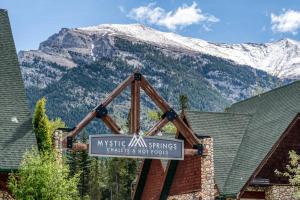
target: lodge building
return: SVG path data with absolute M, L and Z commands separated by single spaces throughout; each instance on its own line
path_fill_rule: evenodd
M 208 149 L 207 155 L 202 157 L 187 157 L 182 161 L 170 161 L 166 167 L 160 160 L 144 160 L 136 184 L 132 198 L 145 200 L 168 199 L 172 200 L 199 199 L 207 200 L 220 199 L 256 199 L 279 200 L 294 200 L 293 192 L 297 189 L 290 185 L 287 178 L 276 175 L 275 170 L 284 171 L 289 159 L 288 152 L 293 149 L 300 154 L 300 80 L 290 84 L 242 101 L 232 105 L 223 112 L 213 112 L 185 111 L 184 120 Z M 185 148 L 189 148 L 187 142 Z
M 198 199 L 208 200 L 221 199 L 256 199 L 279 200 L 294 200 L 293 192 L 297 189 L 290 185 L 287 179 L 276 175 L 274 170 L 284 171 L 288 160 L 288 152 L 293 149 L 300 154 L 300 80 L 290 84 L 234 104 L 222 112 L 217 113 L 213 112 L 187 111 L 182 116 L 183 120 L 192 130 L 206 150 L 204 156 L 187 156 L 182 160 L 172 160 L 166 164 L 159 160 L 153 160 L 147 159 L 143 161 L 133 191 L 132 198 L 136 200 L 155 200 L 159 199 L 180 200 L 185 199 L 189 200 Z M 27 103 L 25 92 L 7 13 L 7 11 L 0 9 L 0 200 L 9 198 L 7 186 L 8 173 L 17 170 L 23 155 L 26 150 L 36 145 L 36 140 L 32 130 L 31 118 Z M 185 149 L 195 148 L 185 141 Z M 177 138 L 185 140 L 184 136 L 179 133 Z
M 8 176 L 9 173 L 18 169 L 21 160 L 26 150 L 36 145 L 36 141 L 35 136 L 32 130 L 32 121 L 28 105 L 23 82 L 20 70 L 17 56 L 9 21 L 7 11 L 0 8 L 0 200 L 4 200 L 10 199 L 7 186 Z

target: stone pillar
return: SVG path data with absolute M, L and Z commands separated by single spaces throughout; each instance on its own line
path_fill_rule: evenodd
M 205 138 L 201 140 L 205 151 L 204 154 L 206 154 L 202 157 L 201 162 L 201 186 L 202 200 L 214 200 L 215 198 L 215 189 L 214 184 L 215 186 L 214 179 L 214 169 L 213 150 L 213 138 Z
M 54 147 L 58 153 L 59 157 L 61 157 L 63 152 L 62 144 L 63 136 L 63 131 L 61 130 L 55 130 L 54 134 L 53 135 L 53 143 Z
M 286 185 L 274 185 L 269 187 L 268 187 L 265 192 L 265 194 L 266 200 L 296 200 L 296 198 L 294 198 L 294 194 L 296 190 L 296 188 L 292 186 Z

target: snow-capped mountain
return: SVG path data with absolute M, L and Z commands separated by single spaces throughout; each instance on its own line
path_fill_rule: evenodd
M 103 25 L 72 29 L 72 34 L 95 35 L 107 35 L 129 37 L 133 40 L 142 41 L 165 48 L 172 48 L 177 51 L 183 51 L 198 52 L 234 61 L 236 63 L 242 65 L 247 65 L 267 72 L 272 75 L 282 78 L 296 79 L 300 78 L 300 42 L 289 39 L 284 39 L 274 42 L 266 43 L 262 44 L 252 43 L 234 44 L 214 43 L 199 39 L 186 37 L 170 32 L 163 32 L 138 24 L 123 25 L 119 24 L 103 24 Z M 66 34 L 70 34 L 69 29 L 64 29 L 59 33 L 60 37 L 56 38 L 56 43 L 65 43 L 70 50 L 74 47 L 73 51 L 78 51 L 87 55 L 89 54 L 93 56 L 93 50 L 95 45 L 90 41 L 67 41 L 65 35 Z M 76 65 L 68 54 L 61 58 L 61 52 L 59 52 L 58 58 L 55 51 L 48 55 L 38 51 L 31 53 L 41 56 L 56 62 L 57 63 L 72 67 Z M 47 52 L 47 47 L 49 44 L 49 40 L 41 44 L 40 50 Z M 52 46 L 56 45 L 54 42 Z M 49 55 L 54 55 L 53 57 Z
M 109 34 L 122 35 L 134 38 L 140 41 L 143 41 L 166 47 L 173 47 L 179 50 L 195 51 L 231 60 L 237 63 L 237 64 L 246 65 L 265 71 L 281 78 L 300 78 L 300 42 L 289 39 L 284 39 L 274 42 L 262 44 L 251 43 L 237 44 L 221 44 L 208 42 L 204 40 L 194 38 L 184 37 L 174 33 L 157 31 L 157 30 L 138 24 L 126 25 L 108 24 L 110 25 L 101 25 L 76 29 L 76 31 L 83 31 L 88 34 Z
M 178 94 L 188 95 L 190 108 L 207 111 L 220 111 L 232 103 L 283 84 L 282 80 L 262 70 L 244 64 L 243 62 L 258 62 L 261 51 L 269 52 L 263 55 L 271 54 L 267 48 L 268 44 L 273 47 L 269 49 L 280 48 L 279 42 L 261 45 L 247 44 L 237 45 L 214 44 L 202 40 L 184 37 L 171 33 L 165 33 L 140 25 L 102 25 L 93 27 L 69 29 L 64 28 L 41 43 L 38 50 L 22 51 L 18 53 L 28 98 L 32 109 L 37 100 L 45 95 L 48 100 L 47 106 L 50 117 L 61 117 L 71 127 L 77 123 L 89 110 L 93 108 L 126 77 L 133 72 L 135 67 L 139 67 L 141 71 L 166 100 L 176 109 L 178 105 Z M 126 119 L 129 105 L 129 90 L 114 101 L 114 105 L 108 110 L 120 119 Z M 156 108 L 142 93 L 142 106 L 143 115 L 144 119 L 148 110 Z M 289 56 L 280 56 L 294 62 L 295 54 L 299 52 L 295 46 L 296 51 L 290 52 Z M 284 74 L 279 74 L 282 78 L 295 76 L 288 76 L 288 68 L 284 67 Z M 279 55 L 279 49 L 275 52 Z

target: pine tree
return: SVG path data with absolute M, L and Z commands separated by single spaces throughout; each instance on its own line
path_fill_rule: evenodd
M 179 101 L 181 110 L 181 112 L 184 112 L 188 107 L 188 97 L 185 95 L 181 94 L 179 97 Z
M 70 170 L 70 175 L 71 177 L 75 175 L 76 174 L 80 174 L 78 185 L 78 189 L 81 199 L 89 199 L 88 195 L 89 193 L 89 179 L 90 179 L 89 175 L 91 158 L 89 157 L 87 149 L 82 151 L 69 151 L 67 154 L 67 163 L 69 164 Z M 84 130 L 79 141 L 82 143 L 87 143 L 87 138 L 88 138 L 87 134 Z M 75 143 L 79 140 L 75 139 Z
M 89 178 L 89 195 L 92 200 L 99 200 L 110 199 L 110 191 L 107 184 L 107 176 L 108 178 L 107 169 L 107 160 L 105 159 L 98 160 L 97 158 L 92 158 L 90 163 Z
M 46 104 L 46 100 L 43 96 L 43 98 L 39 100 L 36 104 L 34 113 L 33 122 L 33 128 L 37 139 L 38 149 L 43 152 L 50 152 L 52 149 L 52 139 L 50 129 L 51 129 L 50 126 L 49 120 L 46 114 L 46 107 L 45 109 Z
M 83 151 L 78 152 L 79 162 L 79 168 L 81 172 L 80 180 L 79 183 L 78 187 L 81 198 L 82 198 L 88 195 L 89 191 L 88 183 L 89 181 L 89 172 L 90 168 L 89 167 L 91 160 L 88 154 L 88 152 L 87 150 L 83 150 Z M 88 139 L 88 136 L 86 132 L 84 131 L 83 130 L 81 141 L 83 143 L 87 143 Z
M 111 191 L 111 199 L 118 200 L 130 200 L 131 198 L 131 185 L 134 180 L 135 179 L 138 165 L 138 161 L 135 159 L 117 158 L 113 158 L 108 160 L 108 185 Z

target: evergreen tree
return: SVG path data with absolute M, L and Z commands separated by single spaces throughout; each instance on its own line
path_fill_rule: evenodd
M 131 198 L 131 185 L 134 180 L 136 176 L 137 169 L 138 163 L 137 159 L 127 158 L 113 158 L 108 160 L 107 165 L 107 175 L 108 173 L 107 181 L 107 185 L 110 189 L 110 199 L 117 200 L 130 200 Z M 127 125 L 128 126 L 130 126 L 130 110 L 128 118 Z
M 107 160 L 105 159 L 98 160 L 97 158 L 92 158 L 90 163 L 89 178 L 89 195 L 92 200 L 99 200 L 110 199 L 110 191 L 108 187 L 108 181 Z
M 157 123 L 161 118 L 161 117 L 163 114 L 161 111 L 151 110 L 147 112 L 147 117 L 151 124 L 151 122 L 153 122 Z M 174 123 L 168 122 L 161 130 L 162 133 L 167 134 L 175 134 L 177 129 L 176 128 L 173 124 Z
M 181 110 L 181 112 L 184 112 L 187 108 L 188 110 L 188 97 L 185 95 L 181 94 L 179 97 L 179 101 Z
M 79 152 L 78 151 L 79 163 L 79 169 L 81 173 L 80 179 L 78 187 L 81 198 L 83 198 L 88 195 L 89 191 L 89 184 L 88 184 L 90 177 L 89 178 L 89 173 L 90 167 L 89 169 L 90 164 L 90 160 L 91 160 L 88 154 L 88 152 L 87 150 L 83 150 Z M 83 130 L 81 141 L 83 143 L 87 143 L 88 139 L 88 136 L 86 132 L 84 131 Z
M 118 200 L 130 200 L 131 198 L 131 184 L 133 181 L 135 177 L 136 173 L 137 164 L 136 160 L 132 159 L 118 158 L 113 158 L 108 160 L 108 185 L 111 191 L 111 199 Z
M 78 189 L 81 199 L 88 199 L 89 189 L 89 179 L 90 179 L 89 175 L 90 167 L 89 168 L 91 158 L 89 157 L 87 149 L 82 151 L 68 151 L 67 156 L 67 163 L 69 164 L 70 170 L 70 175 L 71 177 L 75 175 L 76 174 L 80 174 L 78 185 Z M 79 141 L 83 143 L 87 143 L 87 139 L 88 137 L 87 133 L 83 130 L 82 136 Z M 77 141 L 76 139 L 75 142 Z
M 46 98 L 43 97 L 43 98 L 39 100 L 36 104 L 34 113 L 33 122 L 33 128 L 36 136 L 38 147 L 39 150 L 44 152 L 48 151 L 49 153 L 52 149 L 52 139 L 50 129 L 51 131 L 49 120 L 46 114 L 46 107 L 45 109 L 46 103 Z
M 61 118 L 57 118 L 54 120 L 49 120 L 50 131 L 50 135 L 54 135 L 53 134 L 55 131 L 56 130 L 59 128 L 65 128 L 66 126 L 64 120 L 63 122 Z

